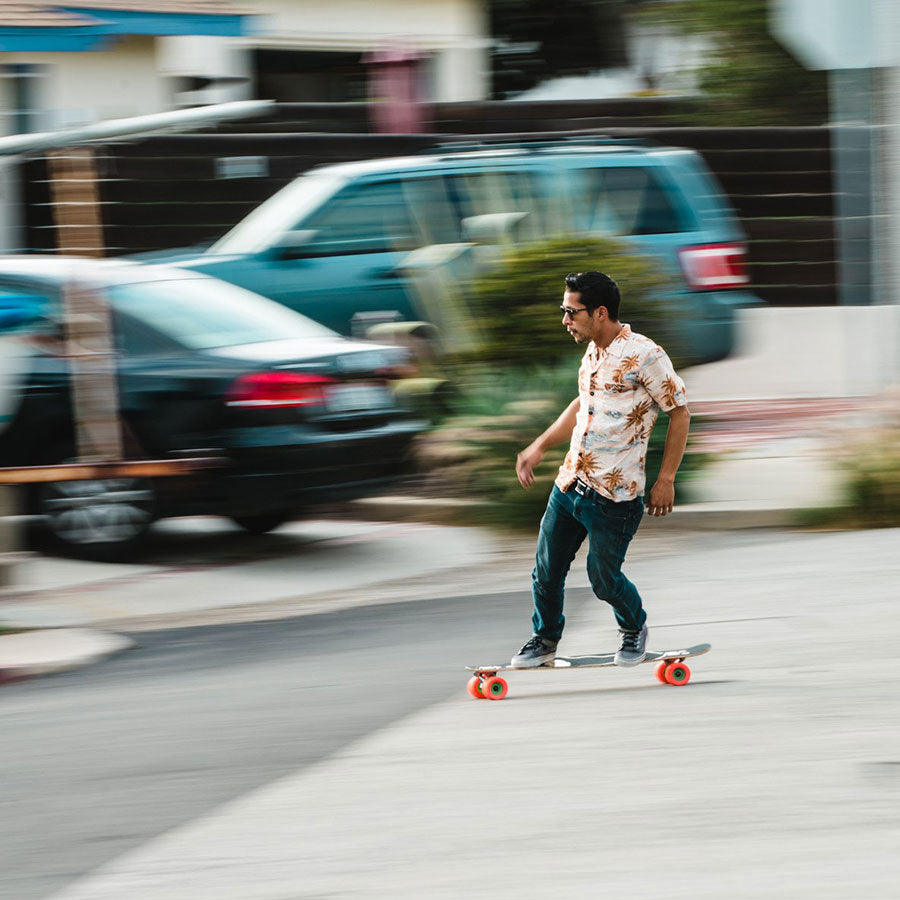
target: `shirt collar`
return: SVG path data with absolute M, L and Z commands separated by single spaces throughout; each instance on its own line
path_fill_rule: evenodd
M 632 333 L 629 323 L 623 323 L 619 332 L 604 352 L 592 341 L 589 345 L 587 352 L 589 360 L 593 364 L 598 364 L 608 354 L 618 355 L 619 351 L 623 348 Z

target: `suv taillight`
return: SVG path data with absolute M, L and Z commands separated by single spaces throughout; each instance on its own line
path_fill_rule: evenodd
M 260 408 L 275 408 L 306 407 L 322 405 L 326 402 L 326 388 L 337 383 L 335 379 L 319 375 L 276 372 L 246 374 L 240 377 L 232 384 L 227 394 L 226 402 L 229 407 Z
M 746 270 L 746 250 L 742 244 L 716 244 L 700 245 L 683 248 L 678 251 L 680 264 L 687 284 L 694 290 L 717 290 L 734 288 L 749 284 L 749 277 Z

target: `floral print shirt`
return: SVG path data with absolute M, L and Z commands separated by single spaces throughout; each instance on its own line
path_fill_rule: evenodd
M 628 324 L 623 324 L 622 329 L 605 351 L 590 342 L 581 363 L 578 378 L 580 404 L 570 446 L 556 481 L 557 487 L 566 492 L 578 478 L 603 496 L 617 502 L 631 500 L 643 494 L 645 486 L 645 462 L 649 438 L 660 408 L 667 412 L 687 404 L 685 386 L 664 350 L 649 338 L 632 331 Z

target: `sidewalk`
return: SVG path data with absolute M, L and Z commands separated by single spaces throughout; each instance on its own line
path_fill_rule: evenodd
M 692 682 L 683 688 L 659 685 L 652 668 L 512 673 L 508 699 L 497 702 L 469 698 L 460 659 L 459 689 L 450 697 L 344 748 L 334 756 L 242 795 L 112 861 L 54 896 L 53 900 L 169 900 L 189 887 L 193 900 L 283 900 L 288 897 L 433 898 L 582 898 L 639 896 L 648 900 L 837 900 L 896 897 L 899 784 L 894 750 L 900 741 L 900 722 L 884 712 L 893 707 L 900 666 L 892 653 L 852 653 L 869 645 L 872 620 L 886 633 L 896 630 L 897 529 L 870 533 L 742 535 L 735 541 L 712 541 L 664 561 L 646 555 L 632 565 L 637 580 L 655 595 L 651 646 L 711 642 L 711 652 L 692 661 Z M 608 611 L 587 602 L 571 611 L 562 649 L 568 653 L 614 640 Z M 849 616 L 846 603 L 846 559 L 865 583 Z M 407 684 L 389 688 L 415 690 L 415 672 Z M 447 650 L 453 666 L 464 654 Z

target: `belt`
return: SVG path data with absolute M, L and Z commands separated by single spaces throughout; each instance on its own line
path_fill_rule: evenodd
M 576 477 L 573 487 L 576 493 L 582 496 L 593 496 L 602 497 L 603 499 L 610 500 L 591 487 L 587 483 Z

